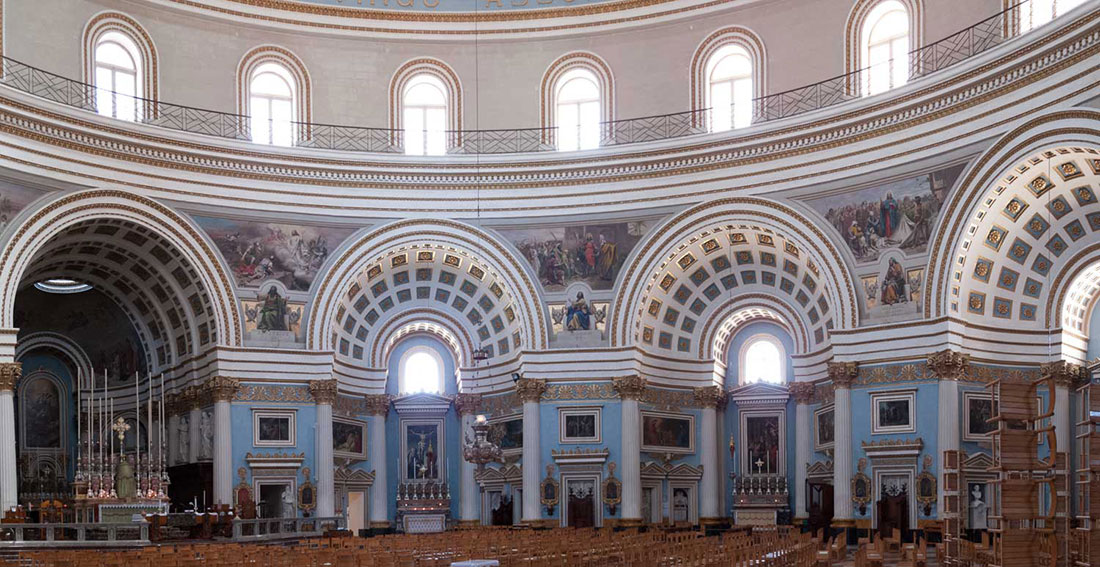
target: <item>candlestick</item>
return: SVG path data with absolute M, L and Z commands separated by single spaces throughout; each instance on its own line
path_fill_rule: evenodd
M 113 423 L 114 418 L 113 411 L 113 398 L 109 400 L 109 412 L 108 423 Z M 113 459 L 114 451 L 114 436 L 107 432 L 108 435 L 110 435 L 110 453 Z M 120 438 L 120 455 L 122 450 L 122 441 Z
M 78 480 L 83 479 L 83 473 L 81 464 L 83 452 L 82 449 L 82 418 L 81 414 L 82 410 L 81 391 L 82 386 L 81 379 L 81 371 L 78 367 L 75 384 L 76 386 L 76 396 L 77 414 L 78 422 L 76 432 L 76 437 L 77 443 L 76 452 L 78 456 L 76 466 L 76 476 Z
M 135 416 L 135 448 L 136 452 L 135 465 L 135 470 L 140 470 L 141 455 L 140 446 L 140 418 L 139 379 L 136 371 L 134 376 L 135 388 L 135 408 L 134 412 Z M 120 439 L 120 445 L 123 443 Z

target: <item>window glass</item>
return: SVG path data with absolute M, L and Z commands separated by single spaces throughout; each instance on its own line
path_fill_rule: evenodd
M 406 155 L 442 155 L 446 153 L 447 107 L 447 98 L 445 86 L 438 78 L 426 74 L 413 77 L 407 84 L 403 98 L 403 109 L 402 114 L 405 139 L 404 143 Z
M 442 370 L 436 357 L 422 350 L 408 355 L 404 362 L 401 379 L 403 394 L 424 393 L 441 393 L 442 377 Z
M 747 52 L 739 46 L 730 46 L 722 47 L 712 56 L 708 66 L 709 101 L 708 105 L 711 109 L 712 131 L 721 131 L 748 126 L 751 122 L 752 114 L 752 64 Z
M 558 150 L 568 150 L 590 149 L 598 147 L 600 139 L 601 105 L 599 86 L 595 76 L 589 70 L 577 69 L 566 73 L 559 81 L 556 98 Z
M 777 345 L 769 339 L 758 339 L 747 347 L 744 357 L 744 380 L 745 384 L 760 382 L 779 384 L 783 382 L 783 366 L 781 353 Z
M 136 44 L 127 36 L 118 32 L 109 32 L 102 35 L 95 47 L 94 56 L 94 72 L 93 77 L 96 97 L 95 101 L 97 114 L 132 121 L 139 119 L 140 100 L 141 94 L 138 79 L 141 72 L 141 62 Z
M 908 13 L 902 4 L 894 0 L 889 0 L 879 4 L 872 10 L 864 24 L 863 40 L 864 50 L 864 94 L 869 95 L 877 94 L 905 84 L 909 76 L 909 24 Z
M 1049 22 L 1055 18 L 1063 15 L 1083 3 L 1085 0 L 1029 0 L 1020 4 L 1018 8 L 1021 32 L 1026 32 Z
M 252 138 L 255 142 L 273 145 L 289 146 L 294 144 L 294 88 L 292 78 L 288 70 L 280 65 L 272 63 L 265 63 L 257 67 L 250 81 L 250 106 Z

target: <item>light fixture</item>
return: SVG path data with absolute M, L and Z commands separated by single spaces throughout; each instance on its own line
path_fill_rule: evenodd
M 511 375 L 512 379 L 514 383 L 519 381 L 522 378 L 521 374 L 517 372 L 513 372 Z
M 493 462 L 503 462 L 503 454 L 500 446 L 488 440 L 487 435 L 490 427 L 484 415 L 478 415 L 470 428 L 475 432 L 473 441 L 467 436 L 463 449 L 463 456 L 465 461 L 477 465 L 478 470 L 483 470 L 486 464 Z
M 489 353 L 487 349 L 483 346 L 476 349 L 472 352 L 472 359 L 476 362 L 481 362 L 487 360 L 489 357 Z
M 34 287 L 39 290 L 47 293 L 62 294 L 71 294 L 84 292 L 92 289 L 92 286 L 75 280 L 64 278 L 52 278 L 35 283 Z

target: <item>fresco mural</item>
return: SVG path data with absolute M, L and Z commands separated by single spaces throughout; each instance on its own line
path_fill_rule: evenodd
M 322 266 L 332 251 L 352 233 L 353 229 L 253 222 L 200 216 L 193 216 L 194 220 L 205 230 L 214 242 L 231 268 L 240 287 L 258 287 L 264 280 L 274 279 L 280 281 L 291 291 L 307 291 Z
M 303 336 L 301 326 L 304 303 L 288 302 L 274 285 L 261 291 L 255 300 L 242 300 L 245 317 L 245 332 L 258 331 L 262 333 L 273 331 L 287 331 L 293 333 L 296 340 L 302 340 Z
M 563 291 L 573 282 L 584 282 L 594 290 L 606 290 L 611 288 L 625 260 L 638 242 L 656 222 L 656 217 L 628 222 L 589 224 L 575 224 L 517 229 L 499 229 L 500 233 L 516 246 L 536 272 L 546 291 L 551 292 Z
M 959 164 L 921 175 L 851 192 L 836 194 L 808 201 L 812 208 L 823 215 L 842 236 L 858 262 L 874 262 L 886 250 L 899 249 L 907 253 L 920 253 L 926 250 L 942 203 L 966 164 Z
M 19 213 L 30 203 L 42 195 L 40 192 L 9 183 L 0 182 L 0 232 L 3 232 Z
M 139 336 L 127 316 L 110 298 L 96 290 L 73 294 L 53 294 L 42 292 L 32 286 L 21 291 L 17 297 L 14 316 L 15 326 L 20 329 L 20 339 L 34 332 L 54 332 L 65 336 L 84 349 L 97 373 L 106 372 L 111 385 L 132 381 L 135 373 L 145 376 L 147 372 L 146 357 Z

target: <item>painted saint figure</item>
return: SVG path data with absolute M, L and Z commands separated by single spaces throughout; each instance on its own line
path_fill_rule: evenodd
M 882 304 L 889 305 L 908 301 L 908 296 L 906 292 L 906 287 L 907 281 L 901 264 L 895 259 L 891 258 L 889 261 L 889 265 L 883 280 L 881 299 Z
M 575 300 L 571 302 L 568 307 L 566 321 L 566 328 L 571 331 L 582 330 L 591 330 L 591 318 L 590 309 L 588 303 L 585 299 L 582 292 L 578 292 Z
M 287 331 L 287 317 L 286 300 L 280 296 L 275 286 L 271 286 L 261 305 L 259 320 L 257 324 L 257 329 L 264 332 L 271 331 Z

